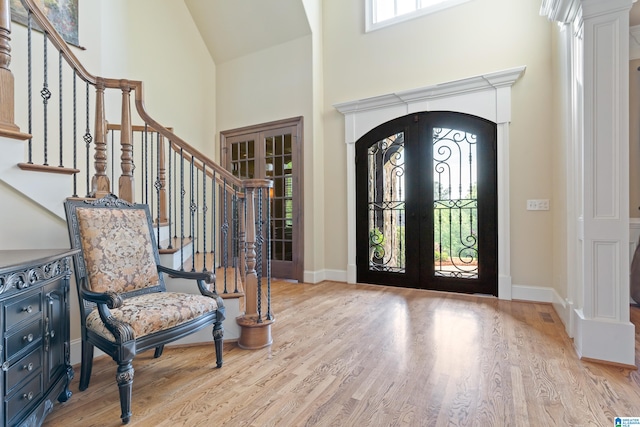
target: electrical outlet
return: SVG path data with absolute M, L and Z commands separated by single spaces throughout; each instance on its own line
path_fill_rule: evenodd
M 550 208 L 549 199 L 529 199 L 531 200 L 527 200 L 527 210 L 549 210 Z

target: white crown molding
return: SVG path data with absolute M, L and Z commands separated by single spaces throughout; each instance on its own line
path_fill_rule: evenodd
M 496 89 L 504 87 L 509 87 L 515 83 L 525 71 L 526 66 L 521 66 L 514 68 L 453 81 L 409 90 L 396 92 L 385 95 L 336 104 L 333 105 L 340 113 L 345 114 L 391 106 L 423 101 L 473 92 L 482 91 L 492 88 Z
M 573 22 L 579 11 L 581 4 L 580 0 L 543 0 L 540 11 L 540 15 L 545 16 L 550 20 L 566 23 Z
M 540 15 L 545 16 L 550 20 L 566 23 L 573 22 L 579 16 L 583 14 L 586 16 L 592 17 L 617 11 L 628 10 L 636 0 L 543 0 L 540 10 Z

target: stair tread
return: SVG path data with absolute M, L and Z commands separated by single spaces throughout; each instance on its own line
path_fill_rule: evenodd
M 184 247 L 192 243 L 193 239 L 188 237 L 182 238 L 182 246 L 180 243 L 181 239 L 177 237 L 173 237 L 173 238 L 162 240 L 159 245 L 159 254 L 173 254 L 179 251 L 181 247 Z M 168 248 L 170 242 L 171 244 L 172 248 Z
M 80 170 L 75 168 L 70 168 L 58 166 L 44 165 L 40 165 L 29 163 L 18 163 L 18 167 L 23 170 L 28 170 L 32 171 L 53 173 L 71 175 L 76 174 L 80 172 Z

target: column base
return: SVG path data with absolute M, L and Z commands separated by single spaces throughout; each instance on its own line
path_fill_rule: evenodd
M 627 366 L 635 366 L 635 325 L 629 322 L 619 322 L 590 319 L 585 318 L 580 310 L 574 310 L 576 317 L 576 327 L 574 339 L 574 344 L 576 351 L 581 359 L 602 361 Z
M 244 315 L 236 318 L 236 321 L 240 327 L 240 337 L 238 341 L 238 345 L 240 348 L 252 350 L 266 347 L 272 344 L 271 326 L 275 320 L 264 320 L 260 323 L 258 323 L 258 316 L 248 316 Z

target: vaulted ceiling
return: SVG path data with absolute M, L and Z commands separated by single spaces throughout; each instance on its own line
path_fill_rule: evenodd
M 220 64 L 227 61 L 299 38 L 311 33 L 302 0 L 184 0 L 200 33 L 215 63 Z
M 305 36 L 311 32 L 303 4 L 303 0 L 184 0 L 202 37 L 215 63 L 220 64 L 230 60 Z M 630 26 L 640 25 L 640 0 L 633 5 L 630 15 Z

